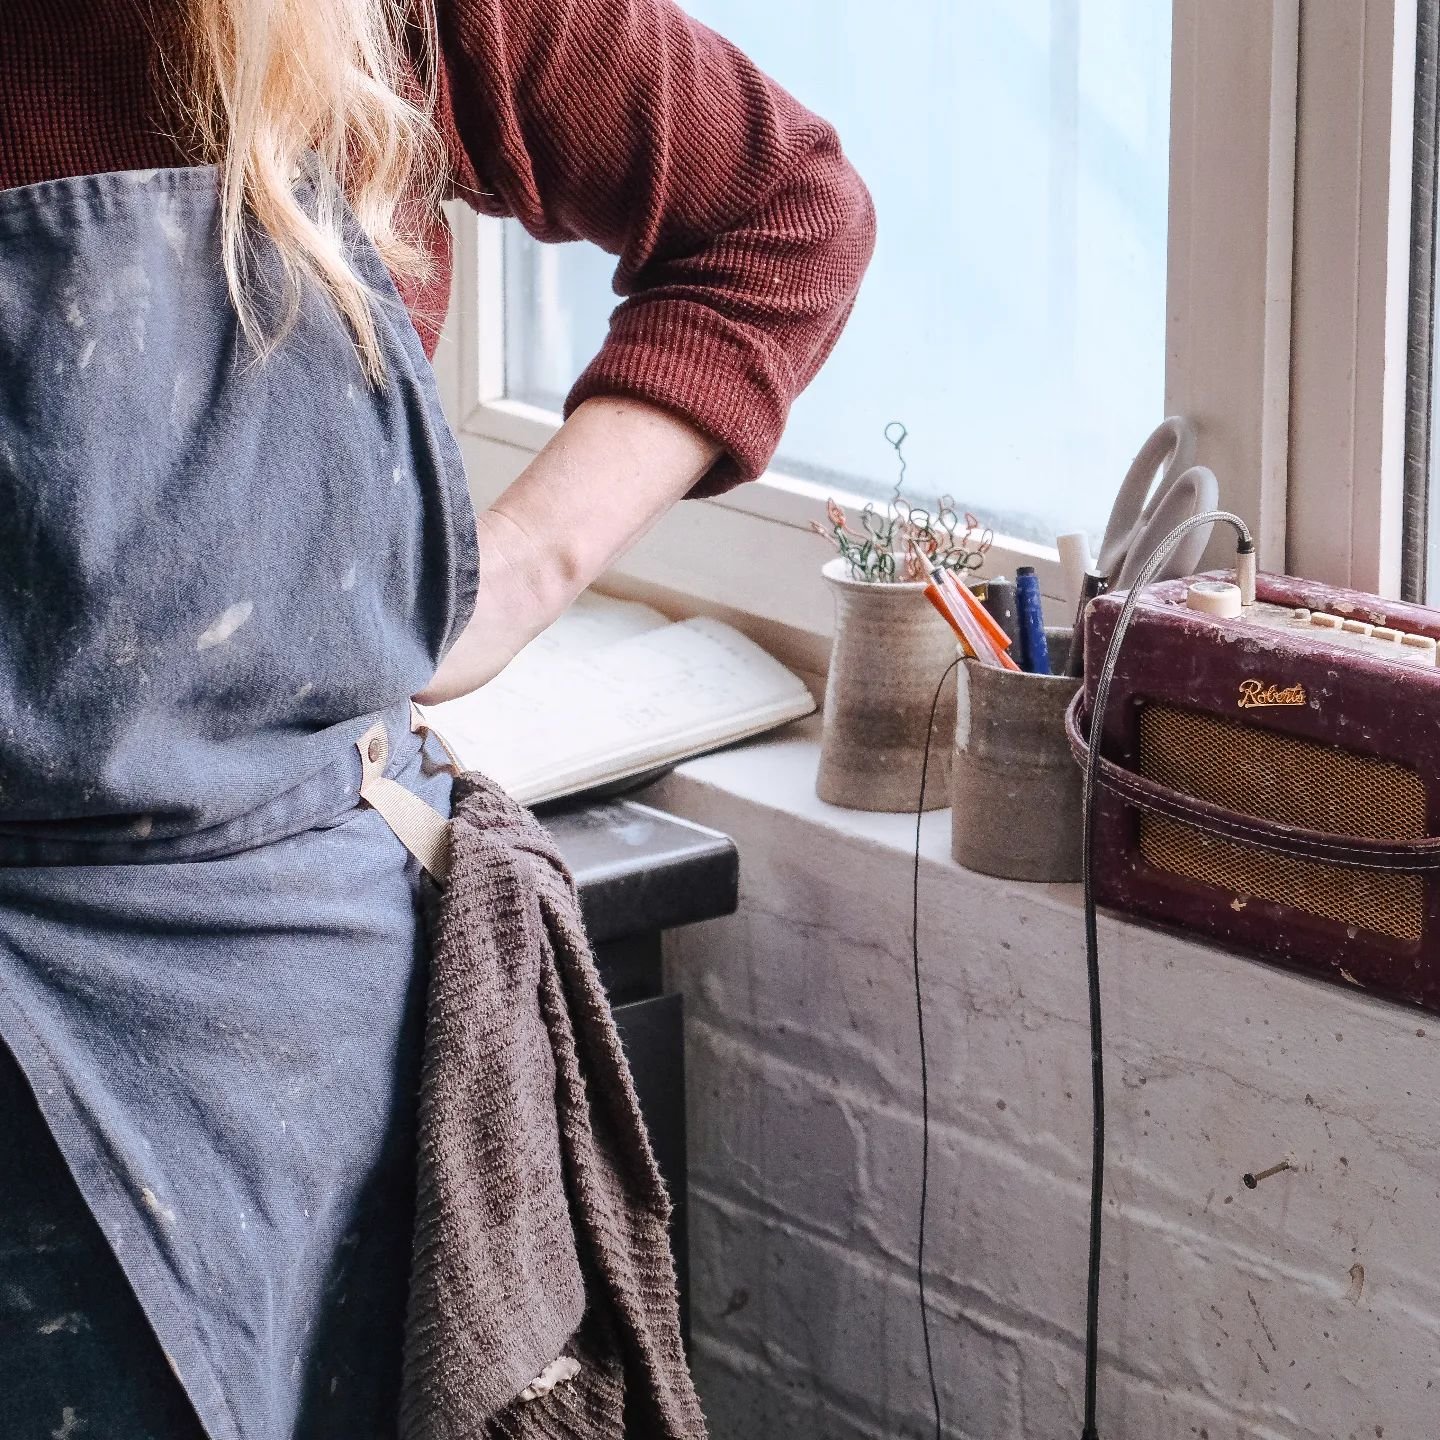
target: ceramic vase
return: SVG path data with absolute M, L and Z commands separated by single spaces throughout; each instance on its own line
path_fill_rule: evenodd
M 886 812 L 915 811 L 919 795 L 927 729 L 937 684 L 955 656 L 955 635 L 930 605 L 919 582 L 877 583 L 853 579 L 847 562 L 837 555 L 821 571 L 831 588 L 835 605 L 835 631 L 824 705 L 822 745 L 816 789 L 821 800 L 846 808 Z M 925 793 L 926 810 L 948 805 L 955 695 L 953 675 L 946 683 L 936 714 Z
M 1077 881 L 1081 875 L 1081 775 L 1064 734 L 1064 712 L 1082 681 L 1059 675 L 1038 675 L 997 670 L 965 659 L 958 680 L 954 763 L 952 773 L 952 856 L 964 867 L 1004 878 L 1034 881 Z M 1070 631 L 1046 629 L 1052 665 L 1062 670 L 1069 650 Z

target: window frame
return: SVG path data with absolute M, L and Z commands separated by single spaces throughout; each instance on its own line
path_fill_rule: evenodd
M 1302 4 L 1300 0 L 1173 0 L 1172 74 L 1165 395 L 1167 412 L 1189 415 L 1197 430 L 1199 458 L 1217 473 L 1223 504 L 1243 516 L 1257 534 L 1262 567 L 1398 594 L 1402 528 L 1404 371 L 1416 0 L 1357 0 L 1356 5 Z M 679 505 L 604 577 L 609 587 L 668 597 L 674 610 L 722 609 L 762 633 L 777 626 L 823 641 L 832 631 L 831 600 L 818 575 L 826 547 L 807 527 L 821 515 L 826 487 L 773 472 L 724 496 Z M 505 397 L 502 226 L 457 205 L 450 208 L 456 258 L 451 316 L 437 361 L 477 507 L 490 503 L 553 435 L 560 417 Z M 1055 550 L 1001 535 L 991 555 L 994 572 L 1034 564 L 1052 601 L 1063 592 Z M 1234 547 L 1218 534 L 1209 559 L 1223 565 Z
M 1352 5 L 1308 4 L 1303 9 L 1299 98 L 1290 448 L 1293 498 L 1287 512 L 1287 559 L 1293 573 L 1392 597 L 1401 594 L 1404 530 L 1405 432 L 1417 10 L 1416 0 L 1363 0 Z

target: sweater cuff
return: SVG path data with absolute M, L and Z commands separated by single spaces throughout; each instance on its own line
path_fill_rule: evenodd
M 606 344 L 576 382 L 564 405 L 567 417 L 582 401 L 604 395 L 625 395 L 677 412 L 727 451 L 690 492 L 691 497 L 713 496 L 764 473 L 780 441 L 792 395 L 787 366 L 765 350 L 765 343 L 752 326 L 731 321 L 705 305 L 687 300 L 666 298 L 630 301 L 614 314 Z

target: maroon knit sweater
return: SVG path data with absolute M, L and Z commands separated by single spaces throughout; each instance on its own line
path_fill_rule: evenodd
M 788 407 L 828 354 L 846 318 L 873 245 L 874 217 L 866 189 L 843 157 L 834 131 L 757 70 L 745 57 L 668 0 L 437 0 L 443 56 L 441 114 L 452 192 L 486 214 L 513 216 L 543 241 L 587 239 L 620 257 L 614 284 L 623 301 L 612 318 L 608 339 L 569 395 L 566 410 L 600 393 L 632 395 L 683 413 L 728 451 L 701 488 L 706 494 L 762 472 L 778 442 Z M 189 163 L 155 61 L 176 44 L 182 0 L 0 0 L 0 189 L 86 173 Z M 443 222 L 427 238 L 439 262 L 433 281 L 404 293 L 417 328 L 432 353 L 448 295 L 450 244 Z

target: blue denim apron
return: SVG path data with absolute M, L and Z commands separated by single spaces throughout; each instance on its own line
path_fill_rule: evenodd
M 410 1226 L 413 1115 L 424 970 L 417 866 L 377 812 L 359 803 L 358 736 L 380 721 L 392 745 L 387 774 L 448 814 L 449 776 L 409 727 L 409 705 L 472 612 L 476 581 L 475 530 L 460 460 L 416 333 L 372 245 L 352 232 L 353 262 L 374 290 L 388 383 L 368 387 L 346 330 L 320 295 L 308 292 L 278 353 L 261 364 L 241 335 L 221 267 L 215 172 L 199 168 L 89 176 L 0 192 L 0 1067 L 0 1434 L 7 1440 L 164 1440 L 203 1433 L 220 1440 L 393 1436 Z M 254 292 L 278 319 L 278 259 L 256 234 Z

